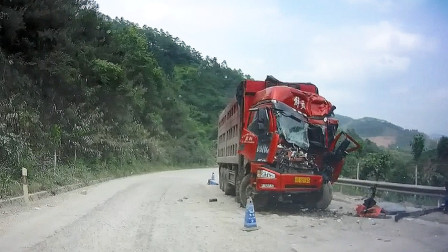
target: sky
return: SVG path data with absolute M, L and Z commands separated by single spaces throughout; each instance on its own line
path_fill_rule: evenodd
M 175 0 L 96 0 L 101 12 L 113 18 L 122 17 L 132 22 L 163 30 L 180 39 L 206 56 L 216 57 L 220 63 L 225 60 L 229 67 L 241 70 L 256 80 L 264 80 L 269 74 L 284 82 L 312 82 L 318 86 L 320 94 L 337 107 L 336 113 L 354 118 L 371 117 L 385 120 L 407 129 L 416 129 L 428 134 L 442 134 L 448 136 L 448 1 L 440 0 L 284 0 L 230 0 L 222 1 L 200 0 L 191 1 Z

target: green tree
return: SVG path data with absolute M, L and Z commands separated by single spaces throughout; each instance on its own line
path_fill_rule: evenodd
M 369 153 L 363 160 L 362 169 L 360 175 L 361 179 L 373 178 L 376 182 L 380 179 L 384 180 L 392 167 L 392 163 L 390 154 L 384 153 Z
M 438 142 L 437 149 L 437 163 L 436 172 L 440 174 L 447 184 L 448 180 L 448 137 L 442 136 Z
M 437 146 L 437 155 L 439 159 L 448 159 L 448 137 L 444 136 L 442 136 L 439 140 Z
M 388 181 L 395 183 L 401 183 L 410 184 L 413 182 L 412 177 L 412 170 L 410 173 L 405 159 L 401 158 L 396 158 L 392 157 L 392 167 L 390 173 L 388 173 L 387 180 Z

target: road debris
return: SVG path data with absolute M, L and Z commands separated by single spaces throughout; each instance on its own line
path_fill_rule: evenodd
M 379 206 L 377 205 L 375 200 L 376 190 L 377 185 L 375 184 L 371 189 L 371 196 L 368 198 L 364 200 L 363 204 L 358 205 L 355 209 L 357 214 L 357 216 L 362 217 L 377 218 L 381 217 L 385 217 L 385 213 L 383 209 Z

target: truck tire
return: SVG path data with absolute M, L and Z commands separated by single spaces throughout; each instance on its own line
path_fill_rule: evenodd
M 247 199 L 251 196 L 254 204 L 254 208 L 257 210 L 263 209 L 269 204 L 270 200 L 269 196 L 265 195 L 259 195 L 255 194 L 255 190 L 256 190 L 250 183 L 250 174 L 247 174 L 242 180 L 239 188 L 240 206 L 244 208 L 246 207 Z
M 325 209 L 329 206 L 333 198 L 332 189 L 332 185 L 329 181 L 328 183 L 322 185 L 322 190 L 319 195 L 320 197 L 318 201 L 316 201 L 315 206 L 315 208 L 324 210 Z

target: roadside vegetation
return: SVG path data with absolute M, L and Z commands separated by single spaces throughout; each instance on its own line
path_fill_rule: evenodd
M 379 147 L 374 143 L 367 139 L 363 139 L 353 130 L 348 130 L 349 134 L 353 136 L 362 146 L 360 150 L 347 156 L 342 175 L 347 178 L 354 178 L 374 180 L 410 184 L 415 184 L 415 170 L 417 166 L 417 183 L 420 185 L 443 186 L 448 179 L 448 137 L 441 137 L 437 144 L 437 149 L 426 149 L 423 134 L 416 134 L 411 142 L 409 143 L 411 152 L 397 149 Z

